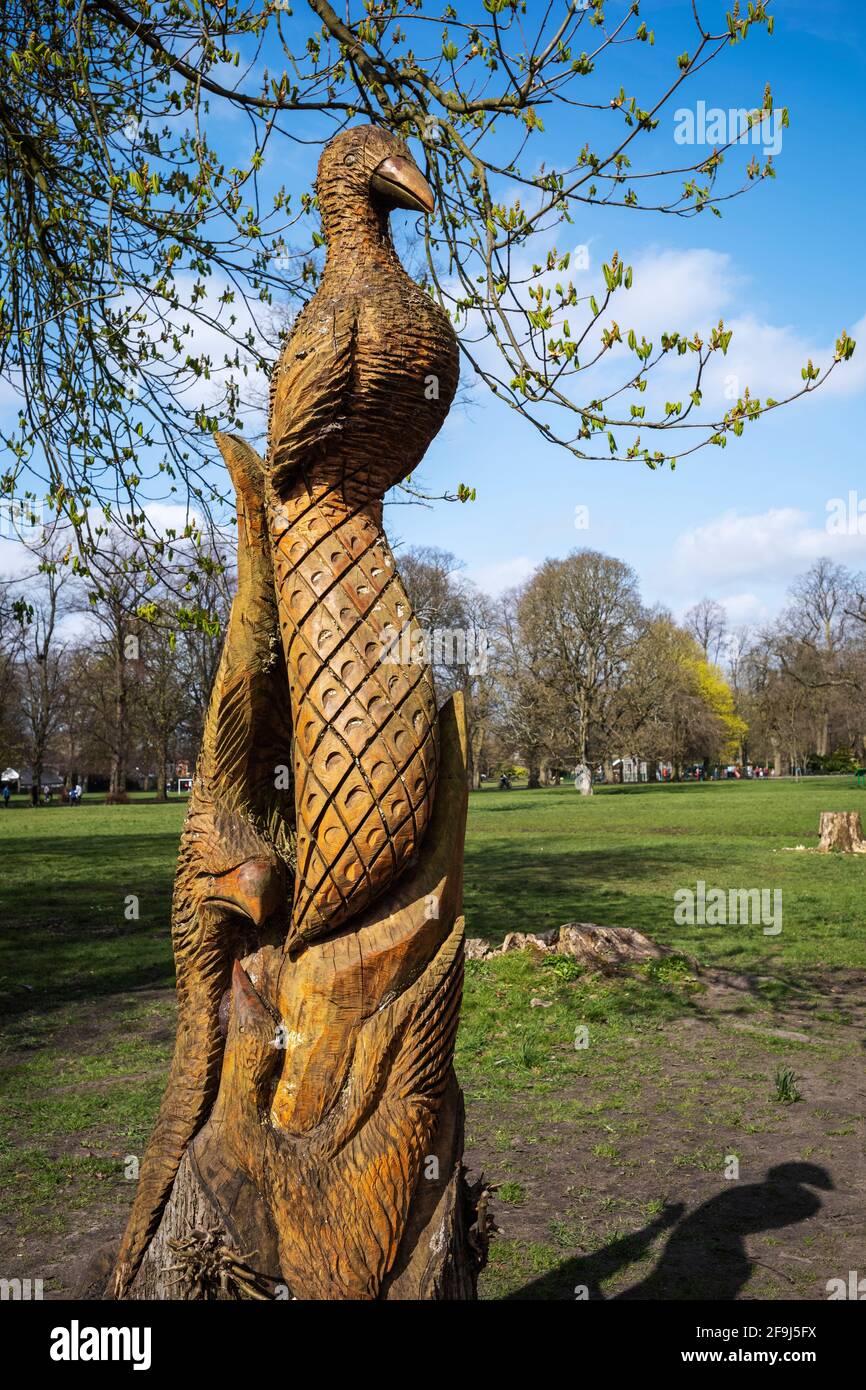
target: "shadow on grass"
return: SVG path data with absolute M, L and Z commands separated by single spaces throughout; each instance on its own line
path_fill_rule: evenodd
M 42 859 L 61 866 L 71 861 L 79 876 L 85 863 L 99 880 L 117 885 L 119 869 L 126 865 L 136 864 L 138 858 L 150 858 L 174 864 L 179 844 L 179 833 L 173 830 L 162 833 L 133 834 L 125 829 L 122 835 L 115 834 L 82 835 L 81 828 L 86 826 L 86 818 L 75 826 L 70 824 L 68 834 L 41 835 L 4 842 L 4 862 L 11 866 L 18 864 L 30 866 Z
M 682 849 L 666 844 L 643 846 L 637 851 L 633 843 L 615 849 L 583 848 L 559 852 L 539 851 L 537 826 L 530 831 L 537 840 L 523 848 L 518 838 L 468 843 L 465 856 L 465 882 L 467 933 L 499 944 L 510 931 L 539 931 L 574 920 L 592 921 L 611 926 L 630 926 L 649 934 L 653 928 L 669 938 L 673 929 L 673 896 L 657 891 L 642 897 L 632 892 L 620 892 L 608 885 L 651 883 L 678 872 L 682 885 L 692 884 L 703 874 L 726 867 L 728 861 L 721 849 L 716 856 L 704 855 L 696 868 L 694 847 L 683 844 Z
M 35 1012 L 45 1015 L 65 1005 L 144 988 L 173 986 L 174 974 L 170 936 L 170 907 L 177 839 L 175 834 L 118 837 L 96 836 L 85 840 L 72 834 L 35 840 L 9 857 L 7 883 L 18 873 L 19 893 L 0 896 L 0 1014 L 5 1019 Z
M 636 1285 L 612 1296 L 612 1300 L 735 1300 L 753 1273 L 755 1263 L 746 1253 L 744 1237 L 763 1231 L 779 1229 L 814 1217 L 823 1205 L 810 1188 L 834 1189 L 829 1172 L 814 1163 L 785 1163 L 771 1168 L 762 1182 L 726 1189 L 681 1220 L 684 1203 L 671 1204 L 642 1230 L 618 1239 L 592 1255 L 575 1257 L 507 1296 L 504 1301 L 585 1299 L 604 1301 L 600 1286 L 643 1256 L 662 1230 L 675 1226 L 655 1269 Z

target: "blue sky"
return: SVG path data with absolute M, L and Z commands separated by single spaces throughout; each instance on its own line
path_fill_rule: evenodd
M 759 622 L 780 607 L 788 583 L 821 553 L 866 569 L 866 536 L 827 534 L 827 502 L 866 490 L 860 432 L 866 388 L 866 287 L 861 252 L 864 201 L 862 172 L 866 127 L 862 106 L 866 50 L 856 0 L 780 0 L 773 38 L 758 30 L 690 81 L 664 110 L 659 130 L 643 147 L 639 168 L 688 163 L 674 139 L 677 109 L 753 107 L 770 81 L 776 106 L 788 106 L 791 118 L 776 162 L 777 176 L 725 207 L 722 221 L 707 214 L 687 220 L 619 209 L 588 209 L 556 241 L 559 248 L 588 245 L 591 263 L 580 284 L 591 289 L 614 248 L 635 270 L 634 288 L 616 311 L 620 322 L 650 336 L 661 327 L 706 330 L 722 315 L 735 334 L 726 368 L 757 394 L 781 396 L 798 387 L 806 357 L 825 364 L 842 328 L 862 340 L 852 362 L 839 368 L 828 388 L 755 424 L 723 451 L 710 447 L 670 471 L 651 472 L 643 465 L 582 462 L 546 443 L 530 425 L 480 387 L 467 407 L 456 407 L 418 476 L 434 492 L 463 482 L 478 489 L 474 504 L 389 509 L 388 528 L 398 543 L 436 545 L 455 552 L 477 583 L 494 591 L 520 581 L 542 560 L 585 544 L 625 559 L 638 570 L 646 597 L 681 613 L 706 592 L 726 603 L 732 623 Z M 690 0 L 644 0 L 640 13 L 657 35 L 654 50 L 639 44 L 620 50 L 616 68 L 605 66 L 605 86 L 647 97 L 668 81 L 674 56 L 695 44 Z M 545 155 L 567 163 L 594 129 L 584 112 L 546 114 Z M 295 194 L 310 186 L 315 173 L 316 147 L 276 139 L 267 152 L 278 172 Z M 247 127 L 237 116 L 211 130 L 230 163 Z M 702 0 L 701 13 L 715 27 L 727 7 L 723 0 Z M 312 118 L 292 117 L 297 136 L 321 134 Z M 732 150 L 726 168 L 742 170 L 751 151 Z M 588 508 L 589 529 L 575 529 L 575 508 Z M 624 7 L 610 0 L 609 19 Z M 0 568 L 8 552 L 0 541 Z
M 792 577 L 825 552 L 855 568 L 866 567 L 866 537 L 827 534 L 827 502 L 855 490 L 866 499 L 863 444 L 866 341 L 850 363 L 838 369 L 833 387 L 765 418 L 721 450 L 709 448 L 670 471 L 651 472 L 643 465 L 582 463 L 547 445 L 515 413 L 479 394 L 467 420 L 454 418 L 431 449 L 423 474 L 429 483 L 471 481 L 479 490 L 476 503 L 419 513 L 401 509 L 390 524 L 406 543 L 441 544 L 465 560 L 470 574 L 489 588 L 517 581 L 540 561 L 586 544 L 633 563 L 648 598 L 681 612 L 706 592 L 728 604 L 732 622 L 759 621 L 776 610 Z M 726 206 L 722 220 L 705 215 L 687 221 L 645 213 L 591 209 L 575 240 L 589 242 L 593 265 L 615 247 L 635 268 L 635 292 L 671 278 L 685 307 L 683 328 L 714 323 L 711 308 L 717 301 L 728 323 L 753 320 L 731 343 L 732 361 L 743 339 L 744 377 L 776 395 L 799 384 L 799 369 L 811 351 L 824 362 L 840 330 L 866 329 L 866 283 L 861 252 L 864 205 L 862 170 L 866 130 L 861 95 L 866 85 L 863 32 L 854 0 L 815 4 L 789 0 L 778 7 L 774 37 L 757 34 L 723 55 L 686 90 L 656 135 L 659 167 L 673 152 L 673 110 L 704 99 L 709 106 L 752 106 L 769 79 L 777 106 L 789 106 L 791 117 L 776 164 L 778 177 Z M 675 36 L 688 32 L 690 5 L 672 0 L 640 10 L 656 32 L 656 50 L 681 51 Z M 575 506 L 589 507 L 589 530 L 575 530 Z M 556 140 L 568 140 L 568 130 L 555 130 Z

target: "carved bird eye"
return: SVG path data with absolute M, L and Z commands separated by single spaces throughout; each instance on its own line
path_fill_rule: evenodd
M 354 155 L 350 153 L 345 156 L 344 163 L 349 166 L 354 166 L 356 159 Z

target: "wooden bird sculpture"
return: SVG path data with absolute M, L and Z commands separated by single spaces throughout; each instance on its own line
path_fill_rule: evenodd
M 403 270 L 392 244 L 388 216 L 394 208 L 432 212 L 432 192 L 400 139 L 373 126 L 341 132 L 323 151 L 316 185 L 328 255 L 319 288 L 294 325 L 272 379 L 268 457 L 262 461 L 238 439 L 220 440 L 247 515 L 258 583 L 239 588 L 208 728 L 221 733 L 202 752 L 204 810 L 191 804 L 178 883 L 178 990 L 182 1008 L 176 1060 L 121 1257 L 116 1288 L 122 1296 L 163 1297 L 186 1291 L 188 1297 L 472 1298 L 486 1235 L 462 1169 L 463 1108 L 452 1064 L 463 973 L 462 860 L 466 805 L 466 732 L 458 695 L 438 715 L 430 669 L 424 661 L 394 661 L 394 635 L 409 629 L 399 651 L 417 652 L 417 624 L 381 525 L 384 494 L 415 469 L 446 416 L 459 378 L 457 344 L 448 318 Z M 230 939 L 220 915 L 238 902 L 224 887 L 193 890 L 185 867 L 211 884 L 211 841 L 225 835 L 221 862 L 239 880 L 263 885 L 261 906 L 239 908 L 260 931 L 244 955 Z M 237 758 L 257 739 L 261 751 L 244 762 L 248 833 L 256 837 L 251 859 L 223 813 L 224 783 L 207 774 L 220 743 Z M 292 741 L 293 811 L 274 801 L 264 772 L 285 761 L 287 728 Z M 241 662 L 233 627 L 249 605 L 269 615 Z M 245 662 L 260 666 L 267 627 L 268 683 L 231 696 Z M 197 997 L 196 1026 L 184 1023 L 183 998 Z M 190 838 L 203 815 L 206 826 L 201 852 Z M 270 896 L 281 872 L 281 906 Z
M 420 845 L 431 812 L 437 765 L 435 694 L 428 665 L 383 665 L 389 634 L 412 625 L 412 611 L 381 526 L 385 492 L 413 471 L 446 417 L 458 380 L 458 350 L 448 317 L 404 271 L 390 238 L 389 213 L 395 206 L 431 212 L 433 196 L 402 141 L 374 126 L 347 129 L 325 147 L 316 186 L 328 256 L 318 292 L 297 319 L 272 381 L 267 497 L 281 631 L 289 677 L 294 731 L 298 872 L 291 927 L 292 941 L 314 938 L 363 910 L 405 868 Z

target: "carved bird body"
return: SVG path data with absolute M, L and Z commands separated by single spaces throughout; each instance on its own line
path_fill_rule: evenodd
M 328 254 L 320 288 L 297 320 L 272 380 L 267 499 L 280 623 L 289 677 L 295 742 L 295 797 L 298 865 L 289 946 L 327 933 L 369 905 L 410 863 L 424 835 L 436 786 L 436 699 L 427 663 L 401 664 L 387 659 L 394 635 L 415 622 L 381 526 L 384 493 L 415 469 L 448 413 L 458 380 L 458 348 L 448 317 L 402 268 L 391 241 L 387 216 L 395 205 L 429 212 L 433 196 L 401 140 L 374 127 L 355 127 L 334 138 L 321 157 L 317 187 Z

